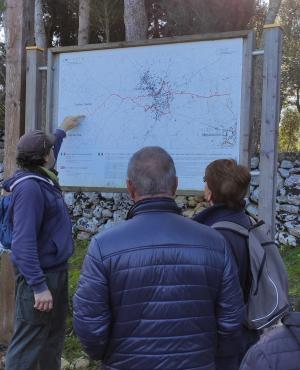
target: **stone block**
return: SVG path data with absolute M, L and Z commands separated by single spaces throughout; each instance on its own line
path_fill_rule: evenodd
M 280 167 L 285 169 L 289 169 L 293 168 L 293 163 L 289 160 L 285 160 L 281 161 Z
M 290 175 L 290 171 L 288 169 L 282 168 L 278 168 L 278 173 L 279 173 L 281 177 L 286 178 Z
M 279 211 L 281 211 L 294 214 L 298 214 L 299 210 L 299 208 L 300 207 L 289 204 L 280 204 L 278 208 L 279 208 Z
M 279 232 L 278 235 L 278 242 L 281 244 L 293 247 L 296 247 L 297 245 L 297 241 L 295 237 L 291 235 L 290 235 L 286 232 Z
M 295 186 L 300 185 L 300 175 L 295 174 L 297 175 L 292 175 L 287 178 L 284 183 L 285 186 L 287 187 L 291 187 Z
M 259 158 L 257 157 L 252 157 L 251 160 L 251 170 L 257 169 L 259 165 Z
M 250 172 L 251 176 L 250 184 L 253 186 L 257 186 L 259 185 L 260 177 L 260 171 L 256 170 L 254 170 Z

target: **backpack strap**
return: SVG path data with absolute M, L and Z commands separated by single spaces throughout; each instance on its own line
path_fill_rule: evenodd
M 54 186 L 54 184 L 52 180 L 48 179 L 35 175 L 30 175 L 22 177 L 14 182 L 10 187 L 10 191 L 12 192 L 15 186 L 24 181 L 28 179 L 36 179 L 47 183 L 53 186 Z
M 216 224 L 211 225 L 211 227 L 218 230 L 222 229 L 225 230 L 229 230 L 239 234 L 245 237 L 247 237 L 249 236 L 249 232 L 247 228 L 236 223 L 227 221 L 221 221 L 219 222 L 214 223 Z

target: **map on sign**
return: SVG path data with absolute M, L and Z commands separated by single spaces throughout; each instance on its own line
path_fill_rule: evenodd
M 166 149 L 174 159 L 179 179 L 179 190 L 203 190 L 203 176 L 206 165 L 217 158 L 234 158 L 239 160 L 240 144 L 240 122 L 243 56 L 243 38 L 225 40 L 192 42 L 64 53 L 60 53 L 55 56 L 53 121 L 56 126 L 68 115 L 86 115 L 79 128 L 70 131 L 62 146 L 57 165 L 62 185 L 70 187 L 124 188 L 128 161 L 132 153 L 145 146 L 160 146 Z

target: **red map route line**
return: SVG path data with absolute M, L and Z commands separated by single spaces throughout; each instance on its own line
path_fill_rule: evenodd
M 162 116 L 171 114 L 171 106 L 170 102 L 177 96 L 189 96 L 193 98 L 200 99 L 211 99 L 217 97 L 230 96 L 230 93 L 221 93 L 217 92 L 206 95 L 202 95 L 195 93 L 191 92 L 179 91 L 168 89 L 164 86 L 168 85 L 164 80 L 159 89 L 153 94 L 149 93 L 144 95 L 139 95 L 135 97 L 127 96 L 123 96 L 117 93 L 113 93 L 107 97 L 104 101 L 88 114 L 93 115 L 97 113 L 97 112 L 107 105 L 108 102 L 113 98 L 117 98 L 124 102 L 128 101 L 141 108 L 146 112 L 150 110 L 157 113 Z M 159 98 L 167 100 L 161 104 L 155 102 L 152 104 L 147 104 L 143 103 L 143 99 L 150 99 L 154 99 Z M 161 111 L 160 105 L 165 105 L 166 109 Z

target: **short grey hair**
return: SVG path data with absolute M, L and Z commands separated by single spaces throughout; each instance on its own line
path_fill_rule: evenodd
M 145 147 L 135 153 L 131 158 L 128 165 L 128 173 L 127 171 L 128 178 L 132 183 L 137 194 L 140 196 L 163 194 L 173 195 L 176 189 L 177 182 L 175 165 L 172 158 L 165 150 L 160 147 L 152 146 L 154 147 Z

